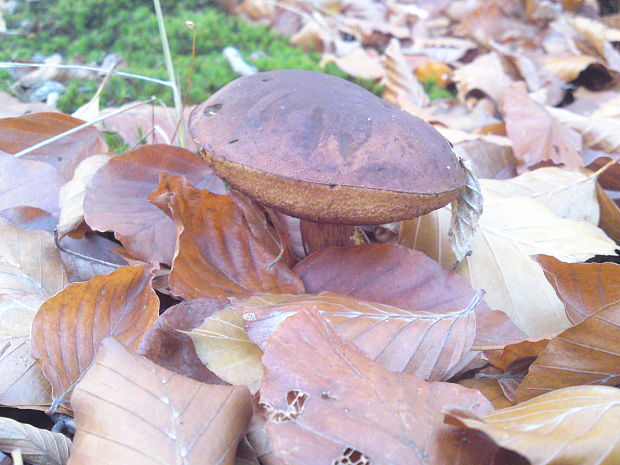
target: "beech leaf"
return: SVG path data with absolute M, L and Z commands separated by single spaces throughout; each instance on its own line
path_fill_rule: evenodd
M 24 460 L 31 464 L 42 465 L 63 465 L 67 463 L 71 446 L 71 441 L 65 435 L 18 422 L 9 418 L 0 418 L 0 450 L 5 451 L 10 453 L 14 450 L 19 450 Z
M 71 284 L 43 304 L 36 315 L 32 325 L 32 336 L 33 354 L 43 369 L 45 375 L 52 385 L 53 404 L 51 410 L 68 401 L 67 396 L 91 365 L 100 343 L 106 337 L 112 334 L 128 347 L 136 349 L 144 333 L 154 322 L 158 316 L 159 300 L 151 287 L 152 275 L 152 268 L 147 266 L 123 267 L 107 275 L 97 276 L 86 282 Z
M 369 302 L 332 293 L 324 292 L 316 296 L 290 296 L 285 300 L 281 295 L 274 298 L 282 302 L 270 302 L 270 296 L 257 296 L 235 305 L 247 322 L 249 337 L 262 348 L 277 326 L 284 320 L 305 309 L 314 309 L 331 323 L 338 335 L 352 342 L 371 359 L 379 362 L 390 371 L 401 371 L 426 380 L 444 380 L 454 374 L 453 369 L 470 350 L 474 339 L 475 325 L 474 306 L 440 312 L 412 311 L 373 302 Z
M 391 372 L 365 357 L 358 349 L 335 334 L 329 324 L 314 311 L 304 310 L 285 320 L 276 330 L 266 346 L 263 361 L 265 372 L 260 401 L 268 419 L 266 428 L 276 455 L 286 464 L 401 464 L 405 465 L 449 463 L 469 463 L 484 464 L 491 463 L 496 451 L 482 436 L 460 437 L 458 430 L 444 424 L 440 409 L 449 404 L 471 409 L 483 415 L 493 408 L 479 392 L 454 384 L 437 382 L 429 383 L 403 373 Z
M 451 408 L 445 410 L 454 422 L 483 432 L 490 436 L 498 445 L 515 451 L 527 458 L 532 465 L 610 465 L 620 460 L 620 431 L 617 426 L 620 415 L 620 391 L 616 388 L 596 386 L 592 387 L 579 386 L 555 391 L 518 405 L 486 414 L 481 418 L 466 411 Z
M 76 432 L 69 465 L 86 464 L 116 465 L 121 463 L 128 464 L 155 465 L 181 463 L 189 465 L 208 464 L 234 465 L 236 446 L 242 438 L 252 413 L 249 393 L 246 388 L 209 385 L 184 377 L 156 365 L 145 358 L 131 353 L 119 342 L 111 337 L 103 341 L 92 367 L 76 387 L 71 399 L 75 412 Z

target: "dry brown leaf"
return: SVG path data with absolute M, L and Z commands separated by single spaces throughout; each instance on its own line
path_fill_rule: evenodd
M 26 231 L 14 226 L 4 219 L 0 218 L 0 279 L 0 293 L 25 292 L 45 296 L 54 294 L 64 288 L 67 280 L 62 265 L 59 253 L 54 244 L 52 237 L 44 231 Z
M 25 149 L 84 123 L 83 121 L 61 113 L 37 113 L 14 118 L 8 118 L 0 119 L 0 150 L 14 154 Z M 45 162 L 53 166 L 65 181 L 70 180 L 78 164 L 84 159 L 92 155 L 108 152 L 107 146 L 98 130 L 93 127 L 88 127 L 25 155 L 24 159 L 35 160 Z
M 4 218 L 14 225 L 22 229 L 30 231 L 35 230 L 43 230 L 52 233 L 58 222 L 57 218 L 48 212 L 38 208 L 30 207 L 16 207 L 3 210 L 0 210 L 0 217 Z
M 289 318 L 278 327 L 268 343 L 263 358 L 265 373 L 261 393 L 261 405 L 268 416 L 267 429 L 275 454 L 286 463 L 305 464 L 387 463 L 405 465 L 451 463 L 469 463 L 484 464 L 491 463 L 496 451 L 482 436 L 460 437 L 458 430 L 444 424 L 440 409 L 449 404 L 473 409 L 483 414 L 491 410 L 491 405 L 479 392 L 454 384 L 436 382 L 428 383 L 409 375 L 389 371 L 368 359 L 354 346 L 337 336 L 327 322 L 315 312 L 305 310 Z
M 501 57 L 496 52 L 491 52 L 480 56 L 470 63 L 455 70 L 453 74 L 453 79 L 456 83 L 459 99 L 464 102 L 471 91 L 478 90 L 483 92 L 494 100 L 498 105 L 502 106 L 505 92 L 512 82 L 512 80 L 505 71 Z
M 530 255 L 542 254 L 551 255 L 567 262 L 583 261 L 597 254 L 613 254 L 616 246 L 600 229 L 587 222 L 561 218 L 542 202 L 528 197 L 507 197 L 486 189 L 483 179 L 482 190 L 485 201 L 485 210 L 481 217 L 472 245 L 472 255 L 456 270 L 471 282 L 472 287 L 483 289 L 487 292 L 485 299 L 491 306 L 507 313 L 515 324 L 530 337 L 537 337 L 564 330 L 571 324 L 565 316 L 564 307 L 547 281 L 540 266 L 531 259 Z M 448 268 L 456 258 L 450 253 L 447 234 L 451 212 L 445 207 L 430 214 L 407 223 L 407 236 L 402 237 L 401 241 L 439 261 Z
M 574 29 L 578 31 L 586 40 L 606 62 L 610 68 L 617 72 L 620 71 L 620 55 L 613 47 L 610 42 L 613 41 L 620 41 L 620 30 L 608 27 L 601 22 L 582 16 L 576 16 L 570 19 L 570 23 Z
M 77 431 L 71 453 L 69 465 L 97 463 L 103 465 L 130 464 L 153 465 L 180 463 L 189 465 L 208 464 L 233 465 L 238 443 L 242 438 L 252 413 L 249 393 L 246 388 L 208 385 L 179 375 L 156 365 L 145 358 L 131 353 L 120 343 L 111 337 L 103 341 L 92 367 L 76 387 L 71 399 L 75 410 Z
M 479 182 L 473 170 L 472 165 L 469 161 L 459 157 L 459 162 L 465 174 L 465 189 L 456 200 L 452 201 L 451 205 L 452 209 L 451 224 L 449 233 L 450 239 L 450 245 L 458 263 L 462 262 L 471 252 L 471 245 L 478 222 L 483 210 L 483 199 Z
M 400 246 L 385 244 L 370 245 L 341 248 L 327 248 L 313 254 L 295 266 L 294 271 L 300 275 L 308 293 L 316 294 L 322 291 L 330 291 L 356 298 L 385 304 L 407 310 L 443 313 L 452 309 L 464 308 L 470 303 L 476 292 L 466 281 L 455 273 L 448 271 L 424 254 Z M 523 335 L 502 312 L 493 311 L 482 301 L 476 309 L 476 334 L 475 345 L 491 345 L 504 344 L 521 340 Z
M 465 379 L 458 382 L 461 385 L 471 389 L 477 389 L 489 400 L 495 409 L 505 408 L 511 406 L 512 404 L 505 396 L 499 384 L 497 377 L 501 376 L 501 371 L 492 367 L 479 371 L 474 378 Z
M 321 63 L 322 66 L 328 63 L 335 63 L 341 70 L 350 75 L 364 79 L 368 79 L 372 80 L 385 78 L 386 70 L 382 64 L 379 56 L 375 53 L 373 49 L 366 49 L 360 46 L 352 52 L 344 56 L 337 57 L 330 54 L 325 54 L 322 56 Z
M 620 120 L 616 119 L 604 119 L 582 116 L 572 112 L 559 108 L 546 107 L 547 111 L 561 123 L 574 130 L 582 136 L 584 145 L 591 148 L 609 153 L 618 153 L 620 150 Z
M 549 256 L 540 255 L 533 258 L 542 266 L 547 278 L 566 307 L 566 312 L 571 323 L 576 324 L 580 322 L 585 318 L 603 309 L 614 307 L 620 309 L 620 265 L 613 263 L 566 263 Z
M 136 349 L 144 333 L 156 320 L 160 302 L 151 286 L 153 268 L 149 266 L 122 267 L 109 275 L 97 276 L 87 282 L 71 284 L 43 304 L 35 316 L 32 326 L 32 337 L 33 355 L 42 367 L 45 375 L 52 385 L 53 404 L 51 410 L 68 401 L 67 396 L 91 365 L 102 339 L 110 335 L 115 336 L 128 347 Z
M 27 114 L 46 112 L 52 112 L 59 111 L 43 103 L 23 103 L 18 99 L 6 92 L 0 92 L 0 118 L 17 117 Z
M 620 306 L 616 305 L 604 309 L 586 318 L 581 322 L 552 338 L 542 352 L 530 366 L 528 373 L 521 383 L 516 393 L 516 399 L 520 402 L 563 387 L 581 385 L 607 385 L 616 386 L 620 381 L 620 356 L 617 350 L 620 340 Z
M 424 89 L 413 73 L 406 61 L 401 48 L 400 43 L 397 38 L 392 38 L 388 46 L 385 51 L 384 64 L 386 70 L 385 83 L 385 89 L 382 97 L 387 101 L 396 105 L 407 111 L 416 114 L 417 109 L 427 106 L 430 100 Z
M 577 79 L 583 71 L 591 65 L 599 62 L 599 60 L 595 57 L 587 55 L 571 55 L 569 56 L 545 56 L 543 59 L 543 66 L 545 70 L 557 76 L 567 82 L 571 82 Z
M 61 187 L 59 196 L 60 214 L 59 224 L 57 228 L 59 236 L 63 236 L 78 226 L 84 219 L 84 209 L 83 204 L 87 186 L 95 173 L 111 159 L 111 155 L 102 154 L 98 155 L 94 155 L 83 160 L 76 168 L 73 178 Z
M 226 307 L 228 303 L 227 299 L 202 298 L 182 302 L 167 309 L 146 332 L 138 349 L 138 353 L 145 356 L 154 363 L 184 376 L 209 384 L 226 384 L 222 380 L 209 370 L 205 366 L 196 353 L 192 339 L 185 333 L 200 325 L 208 317 Z
M 510 178 L 516 176 L 516 170 L 515 168 L 517 161 L 510 146 L 503 146 L 483 140 L 472 140 L 459 143 L 454 148 L 455 153 L 471 161 L 475 172 L 479 178 L 492 178 L 501 179 Z
M 58 201 L 58 194 L 62 184 L 62 180 L 56 169 L 43 162 L 32 160 L 19 159 L 10 154 L 0 152 L 0 211 L 17 207 L 33 207 L 46 211 L 57 216 L 59 210 Z
M 30 340 L 31 324 L 36 312 L 45 300 L 44 296 L 14 292 L 10 294 L 0 294 L 0 374 L 0 405 L 23 408 L 38 409 L 47 409 L 51 403 L 51 388 L 41 369 L 30 354 Z
M 224 297 L 237 294 L 250 294 L 263 292 L 284 293 L 303 293 L 303 285 L 298 276 L 289 269 L 287 265 L 277 259 L 277 254 L 248 228 L 244 211 L 236 205 L 232 197 L 213 194 L 208 191 L 195 189 L 184 179 L 162 174 L 160 186 L 150 197 L 161 209 L 169 209 L 177 225 L 178 243 L 170 277 L 170 286 L 173 293 L 186 299 L 205 297 Z
M 0 418 L 0 449 L 9 453 L 19 449 L 22 458 L 30 464 L 43 465 L 63 465 L 67 463 L 71 446 L 71 440 L 62 434 L 34 427 L 30 425 L 18 422 L 9 418 Z
M 434 381 L 449 379 L 471 348 L 475 333 L 475 319 L 472 306 L 462 309 L 448 309 L 441 313 L 408 310 L 331 293 L 322 293 L 316 296 L 290 296 L 284 300 L 282 296 L 258 296 L 236 304 L 237 310 L 247 322 L 248 334 L 253 342 L 263 347 L 273 332 L 282 321 L 305 309 L 314 309 L 331 323 L 338 335 L 352 342 L 371 359 L 379 362 L 390 371 L 402 371 L 422 379 Z
M 494 439 L 499 446 L 513 450 L 526 457 L 532 465 L 611 465 L 620 461 L 620 447 L 618 422 L 620 399 L 620 390 L 613 388 L 596 386 L 598 387 L 577 387 L 558 390 L 524 403 L 487 414 L 482 418 L 470 412 L 451 408 L 446 412 L 451 418 L 451 423 L 455 423 L 484 432 Z
M 181 148 L 164 145 L 145 145 L 117 156 L 96 172 L 88 186 L 84 203 L 84 211 L 86 222 L 94 229 L 102 231 L 114 231 L 115 235 L 132 255 L 147 262 L 163 262 L 171 265 L 174 251 L 176 236 L 174 222 L 147 200 L 147 196 L 158 187 L 160 171 L 187 177 L 188 181 L 199 188 L 206 188 L 218 193 L 224 193 L 225 189 L 221 180 L 215 176 L 205 162 L 196 155 Z
M 576 132 L 560 123 L 541 106 L 529 98 L 524 82 L 515 82 L 505 91 L 503 108 L 507 133 L 513 144 L 513 148 L 516 158 L 520 160 L 526 168 L 547 160 L 550 160 L 557 164 L 563 164 L 572 169 L 580 168 L 583 164 L 579 153 L 582 143 L 580 135 Z
M 251 392 L 257 392 L 263 371 L 261 361 L 262 351 L 248 337 L 244 328 L 244 321 L 233 308 L 226 308 L 209 316 L 198 326 L 184 333 L 192 338 L 197 355 L 206 366 L 223 380 L 233 385 L 243 385 L 249 387 Z

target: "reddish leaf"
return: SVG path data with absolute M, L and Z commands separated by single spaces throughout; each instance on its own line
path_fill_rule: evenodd
M 229 295 L 269 292 L 276 293 L 303 293 L 303 286 L 298 276 L 282 262 L 277 260 L 277 255 L 249 230 L 242 208 L 237 206 L 232 198 L 196 189 L 183 179 L 162 174 L 160 187 L 151 197 L 160 207 L 169 209 L 176 223 L 179 234 L 177 250 L 170 277 L 170 286 L 174 294 L 187 299 L 202 297 L 225 297 Z
M 14 225 L 22 229 L 30 231 L 35 230 L 43 230 L 51 233 L 58 223 L 58 219 L 48 212 L 39 208 L 29 207 L 23 207 L 19 207 L 11 208 L 0 211 L 0 216 L 6 219 Z
M 80 239 L 75 239 L 69 236 L 63 237 L 59 242 L 61 248 L 60 253 L 63 264 L 70 282 L 76 282 L 87 281 L 98 275 L 107 274 L 115 270 L 120 266 L 124 266 L 128 264 L 124 259 L 112 251 L 118 247 L 117 243 L 98 234 L 90 232 L 86 232 Z
M 14 154 L 84 123 L 83 121 L 61 113 L 37 113 L 13 118 L 0 119 L 0 150 Z M 24 159 L 43 161 L 55 167 L 66 182 L 72 178 L 75 169 L 80 162 L 91 155 L 108 152 L 107 146 L 98 130 L 93 127 L 88 127 L 25 155 Z
M 330 291 L 349 296 L 395 306 L 407 310 L 437 312 L 466 307 L 476 293 L 470 286 L 465 279 L 453 272 L 446 271 L 439 264 L 422 253 L 400 246 L 384 244 L 340 248 L 327 248 L 311 255 L 294 267 L 294 271 L 299 274 L 306 288 L 306 292 L 316 294 L 322 291 Z M 475 345 L 500 345 L 521 340 L 523 335 L 503 313 L 490 310 L 486 304 L 482 303 L 476 308 L 476 321 L 477 329 Z
M 305 310 L 289 318 L 278 327 L 267 345 L 263 359 L 265 374 L 260 401 L 268 416 L 267 429 L 275 452 L 284 463 L 305 465 L 358 463 L 377 464 L 407 464 L 490 463 L 496 451 L 482 436 L 465 437 L 456 429 L 443 423 L 442 408 L 448 404 L 472 409 L 483 414 L 493 409 L 479 392 L 454 384 L 436 382 L 428 383 L 409 375 L 389 371 L 368 359 L 356 348 L 336 335 L 327 322 L 313 311 Z
M 163 145 L 146 145 L 117 156 L 110 161 L 95 174 L 87 190 L 84 205 L 85 221 L 94 229 L 102 231 L 114 231 L 116 236 L 130 253 L 142 260 L 149 262 L 163 262 L 171 265 L 176 235 L 173 221 L 147 200 L 147 196 L 158 187 L 159 173 L 164 172 L 184 176 L 194 185 L 220 193 L 224 193 L 224 187 L 222 182 L 199 157 L 184 149 Z
M 226 299 L 202 298 L 183 302 L 167 309 L 148 330 L 144 336 L 137 352 L 159 365 L 172 371 L 199 381 L 211 384 L 223 384 L 222 380 L 209 370 L 205 366 L 197 355 L 192 341 L 190 337 L 178 331 L 190 331 L 201 324 L 207 317 L 223 308 L 227 303 Z
M 528 373 L 516 392 L 516 400 L 520 402 L 563 387 L 582 385 L 609 385 L 614 386 L 620 384 L 620 355 L 617 350 L 620 345 L 620 306 L 606 308 L 586 318 L 581 322 L 552 338 L 542 352 L 530 366 Z
M 145 358 L 132 354 L 120 343 L 112 338 L 107 338 L 103 342 L 92 367 L 76 387 L 71 400 L 75 410 L 77 431 L 68 464 L 138 464 L 142 465 L 173 464 L 197 465 L 202 464 L 233 465 L 238 442 L 242 438 L 252 413 L 251 398 L 246 388 L 208 385 L 179 375 L 156 365 Z
M 109 335 L 115 336 L 128 347 L 136 349 L 144 333 L 153 323 L 157 317 L 159 301 L 151 287 L 152 275 L 152 267 L 123 267 L 108 275 L 98 276 L 87 282 L 71 284 L 43 304 L 36 315 L 32 325 L 32 336 L 33 354 L 42 367 L 45 375 L 52 385 L 52 396 L 54 401 L 51 410 L 68 400 L 66 396 L 89 368 L 101 341 Z
M 541 106 L 529 98 L 524 82 L 517 82 L 509 86 L 505 94 L 503 107 L 508 136 L 512 141 L 515 156 L 528 168 L 544 161 L 550 160 L 557 164 L 563 164 L 570 169 L 577 169 L 583 165 L 582 160 L 578 153 L 581 148 L 581 136 L 576 132 L 560 123 Z
M 613 263 L 565 263 L 551 256 L 541 255 L 535 255 L 535 259 L 543 268 L 545 275 L 554 288 L 560 300 L 564 303 L 569 320 L 574 324 L 581 322 L 586 317 L 606 308 L 615 308 L 620 309 L 620 265 Z
M 452 377 L 455 367 L 471 348 L 475 331 L 475 320 L 472 307 L 458 310 L 451 309 L 443 313 L 414 311 L 329 293 L 322 293 L 316 296 L 292 296 L 281 303 L 274 303 L 269 296 L 251 298 L 235 306 L 247 322 L 249 338 L 262 348 L 277 326 L 285 319 L 305 309 L 315 309 L 332 324 L 338 335 L 352 342 L 371 359 L 377 361 L 390 371 L 402 371 L 422 379 L 439 380 Z M 274 296 L 276 300 L 283 301 L 282 296 Z
M 34 207 L 57 215 L 59 211 L 58 197 L 62 181 L 56 169 L 43 162 L 31 160 L 17 159 L 12 155 L 0 152 L 0 210 L 10 209 L 18 207 Z

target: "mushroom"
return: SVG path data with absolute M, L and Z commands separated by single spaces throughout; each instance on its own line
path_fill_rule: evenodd
M 334 76 L 318 72 L 288 69 L 260 73 L 240 78 L 228 84 L 194 109 L 189 120 L 190 132 L 203 157 L 218 175 L 236 189 L 263 204 L 302 220 L 301 230 L 307 252 L 329 245 L 351 245 L 355 225 L 371 225 L 395 222 L 420 216 L 445 205 L 459 196 L 465 185 L 465 176 L 449 142 L 429 124 L 350 82 Z

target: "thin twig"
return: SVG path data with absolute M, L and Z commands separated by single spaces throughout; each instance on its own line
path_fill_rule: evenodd
M 145 104 L 150 103 L 156 100 L 153 96 L 150 99 L 136 103 L 120 109 L 91 121 L 84 123 L 69 130 L 52 137 L 32 146 L 25 149 L 13 155 L 17 158 L 28 154 L 38 149 L 54 142 L 74 133 L 78 132 L 95 124 L 116 115 Z
M 108 72 L 110 69 L 91 66 L 81 65 L 67 65 L 59 64 L 37 63 L 24 63 L 0 62 L 0 69 L 15 68 L 27 68 L 29 67 L 44 68 L 75 69 L 102 72 Z M 114 70 L 112 74 L 129 78 L 147 81 L 168 87 L 173 88 L 173 84 L 171 82 L 149 77 L 127 72 L 125 72 Z

